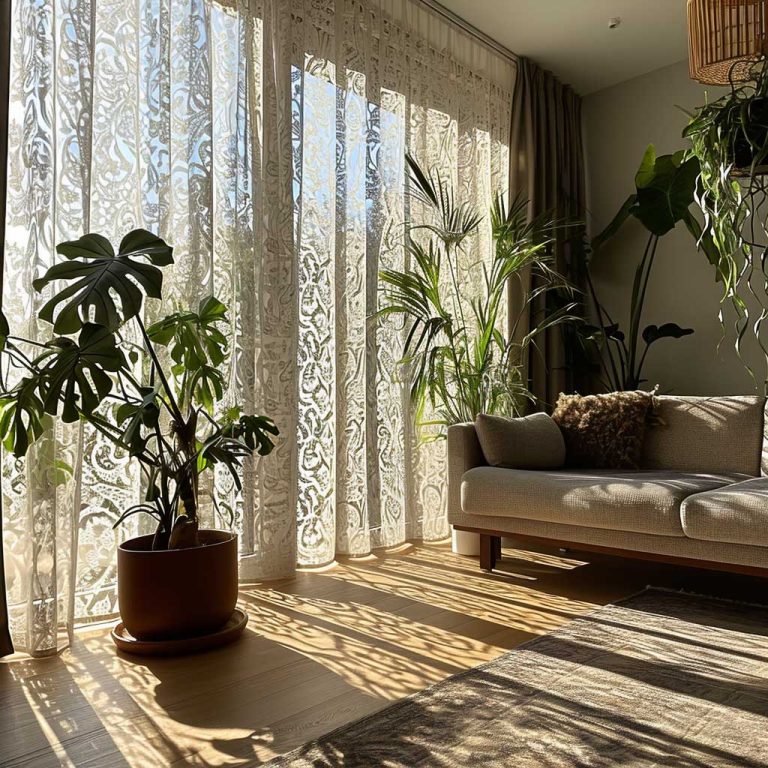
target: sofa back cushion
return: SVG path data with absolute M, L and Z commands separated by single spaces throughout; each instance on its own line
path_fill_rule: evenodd
M 486 414 L 479 414 L 476 419 L 475 426 L 478 438 L 487 464 L 494 467 L 538 470 L 559 468 L 563 466 L 566 454 L 565 443 L 560 429 L 550 416 L 544 413 L 535 413 L 528 416 L 516 418 L 509 418 Z
M 686 397 L 660 396 L 655 399 L 655 423 L 646 431 L 641 462 L 642 469 L 660 469 L 703 472 L 736 472 L 756 476 L 760 475 L 765 398 L 760 396 Z

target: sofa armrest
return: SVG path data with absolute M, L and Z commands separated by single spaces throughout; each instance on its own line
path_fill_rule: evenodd
M 462 514 L 461 499 L 461 485 L 463 474 L 470 469 L 479 466 L 484 466 L 486 462 L 473 423 L 463 423 L 449 426 L 447 431 L 448 449 L 448 513 L 449 523 L 453 515 L 458 515 Z

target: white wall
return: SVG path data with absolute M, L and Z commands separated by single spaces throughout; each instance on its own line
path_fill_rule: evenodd
M 695 329 L 694 335 L 677 340 L 660 340 L 651 350 L 645 370 L 649 385 L 661 384 L 661 392 L 696 395 L 753 393 L 756 387 L 736 355 L 730 334 L 716 350 L 723 334 L 718 319 L 720 290 L 705 256 L 697 251 L 693 240 L 682 224 L 660 241 L 641 324 L 672 322 Z M 705 101 L 705 88 L 689 79 L 686 60 L 587 96 L 583 102 L 588 191 L 588 222 L 594 235 L 608 223 L 634 187 L 633 178 L 647 145 L 653 142 L 659 154 L 670 153 L 687 146 L 681 135 L 688 119 L 679 107 L 690 110 Z M 634 269 L 640 258 L 648 233 L 633 219 L 602 253 L 593 270 L 601 300 L 626 329 Z M 762 374 L 764 366 L 756 344 L 750 339 L 742 356 Z M 718 97 L 720 90 L 708 88 L 710 99 Z

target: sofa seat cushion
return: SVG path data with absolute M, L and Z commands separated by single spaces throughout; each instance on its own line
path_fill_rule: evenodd
M 695 494 L 686 498 L 681 507 L 681 520 L 684 532 L 687 537 L 698 540 L 759 546 L 768 546 L 768 477 L 759 477 L 713 490 Z
M 747 479 L 745 474 L 712 474 L 664 471 L 592 470 L 562 470 L 536 471 L 477 466 L 463 474 L 461 493 L 462 509 L 466 514 L 511 517 L 622 531 L 685 537 L 680 517 L 680 504 L 686 497 Z

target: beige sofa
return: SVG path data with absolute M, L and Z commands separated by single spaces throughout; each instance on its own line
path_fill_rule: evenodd
M 448 431 L 449 522 L 457 529 L 481 534 L 481 568 L 492 571 L 500 551 L 500 537 L 613 554 L 768 576 L 768 463 L 764 433 L 765 397 L 752 396 L 726 397 L 680 397 L 660 396 L 657 412 L 663 424 L 649 429 L 645 440 L 640 471 L 575 470 L 565 469 L 539 471 L 487 467 L 473 424 L 454 425 Z

